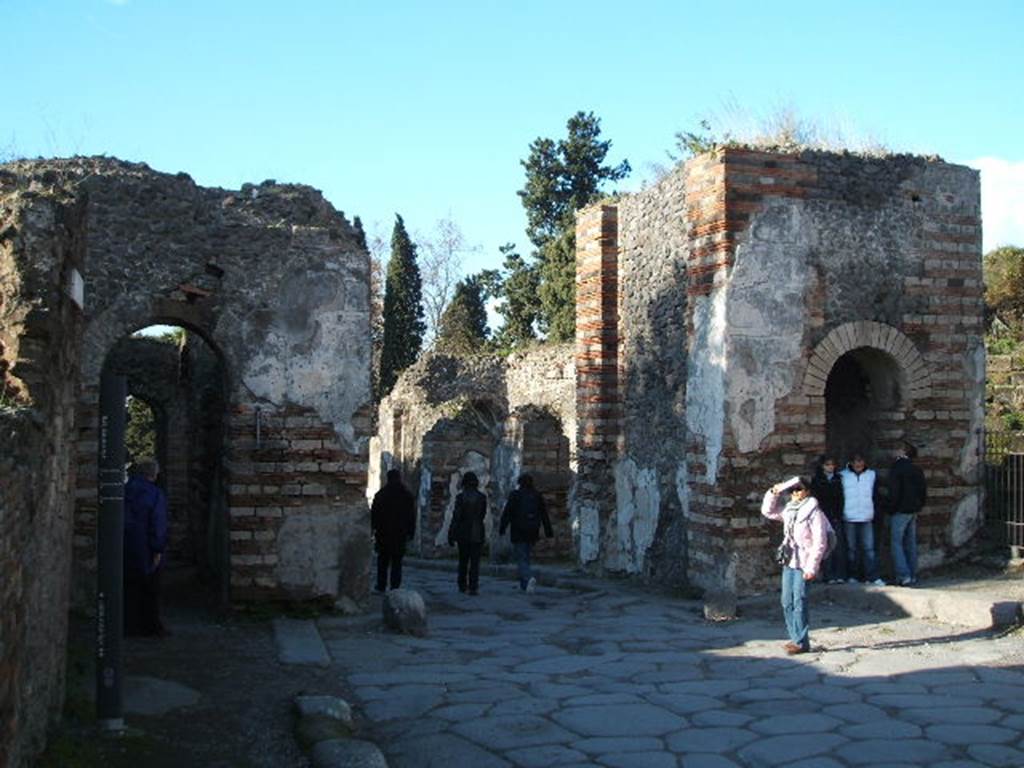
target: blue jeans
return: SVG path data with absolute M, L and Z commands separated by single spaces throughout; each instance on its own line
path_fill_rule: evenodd
M 917 565 L 916 514 L 895 514 L 890 517 L 891 533 L 891 547 L 894 570 L 897 576 L 901 581 L 916 578 Z
M 788 634 L 791 642 L 805 649 L 809 649 L 809 629 L 808 606 L 806 598 L 806 583 L 803 577 L 803 570 L 784 566 L 782 572 L 781 604 Z
M 517 568 L 517 573 L 521 589 L 525 590 L 531 576 L 530 555 L 532 546 L 530 542 L 519 541 L 521 542 L 513 542 L 513 550 Z
M 863 558 L 863 580 L 869 582 L 878 579 L 877 560 L 874 545 L 874 535 L 873 522 L 854 522 L 846 521 L 844 526 L 846 535 L 848 576 L 855 578 L 858 572 L 858 554 Z

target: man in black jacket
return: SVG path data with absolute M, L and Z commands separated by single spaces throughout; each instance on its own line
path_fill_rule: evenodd
M 413 494 L 403 485 L 399 469 L 388 470 L 386 485 L 375 494 L 371 508 L 371 525 L 378 554 L 376 592 L 384 592 L 388 586 L 388 573 L 390 569 L 390 589 L 399 589 L 402 579 L 402 561 L 405 551 L 406 542 L 412 539 L 415 531 L 415 503 Z
M 917 561 L 916 518 L 927 499 L 926 481 L 922 470 L 912 462 L 917 456 L 917 447 L 906 441 L 897 453 L 897 458 L 890 471 L 888 484 L 889 492 L 891 539 L 891 549 L 895 574 L 901 585 L 910 586 L 916 582 Z
M 820 508 L 825 514 L 837 537 L 836 547 L 821 566 L 821 579 L 831 584 L 843 583 L 846 579 L 847 554 L 845 544 L 843 512 L 844 501 L 842 480 L 838 471 L 838 463 L 835 456 L 825 454 L 812 479 L 810 491 L 818 502 Z
M 457 582 L 460 593 L 468 591 L 470 595 L 477 595 L 479 583 L 479 565 L 485 538 L 484 525 L 487 509 L 487 500 L 485 495 L 478 490 L 479 480 L 474 472 L 468 471 L 462 478 L 462 490 L 456 497 L 448 534 L 449 545 L 457 544 L 459 557 Z
M 539 538 L 539 530 L 542 524 L 547 538 L 553 538 L 553 533 L 543 497 L 534 487 L 532 477 L 528 474 L 522 474 L 519 479 L 519 488 L 511 493 L 504 509 L 499 528 L 499 535 L 503 535 L 506 529 L 511 526 L 511 539 L 516 560 L 520 590 L 533 593 L 537 580 L 531 575 L 530 556 L 532 546 Z

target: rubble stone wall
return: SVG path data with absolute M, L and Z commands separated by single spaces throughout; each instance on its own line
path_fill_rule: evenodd
M 83 206 L 77 197 L 41 178 L 33 183 L 0 169 L 0 446 L 0 618 L 0 766 L 25 766 L 43 747 L 47 727 L 59 717 L 63 701 L 71 554 L 71 525 L 75 477 L 74 448 L 76 386 L 83 319 L 77 300 L 77 277 L 84 270 Z

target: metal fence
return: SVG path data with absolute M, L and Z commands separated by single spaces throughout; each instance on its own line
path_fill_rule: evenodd
M 985 517 L 987 525 L 994 539 L 1010 548 L 1014 557 L 1021 557 L 1024 553 L 1024 432 L 986 432 L 984 446 Z

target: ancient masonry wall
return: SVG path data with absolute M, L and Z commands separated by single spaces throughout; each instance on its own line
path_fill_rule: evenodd
M 509 557 L 507 539 L 496 536 L 500 513 L 520 473 L 529 471 L 546 499 L 556 531 L 553 541 L 543 540 L 536 550 L 538 558 L 572 558 L 575 552 L 574 523 L 570 516 L 575 460 L 576 415 L 574 408 L 575 375 L 569 347 L 540 347 L 505 358 L 485 356 L 466 358 L 428 354 L 404 372 L 390 395 L 380 404 L 378 436 L 371 442 L 369 498 L 378 490 L 388 468 L 401 468 L 406 483 L 418 497 L 419 521 L 413 551 L 429 558 L 453 554 L 446 542 L 448 525 L 463 473 L 471 470 L 478 475 L 489 502 L 488 525 L 491 557 Z
M 934 499 L 919 520 L 924 564 L 937 564 L 978 530 L 981 512 L 977 470 L 984 374 L 978 178 L 970 169 L 916 157 L 867 158 L 824 153 L 782 154 L 729 149 L 696 158 L 649 192 L 580 214 L 578 230 L 578 347 L 581 437 L 580 486 L 608 487 L 609 476 L 617 476 L 614 510 L 602 523 L 600 562 L 609 570 L 638 570 L 677 581 L 682 557 L 690 583 L 748 591 L 767 587 L 775 575 L 768 556 L 770 531 L 757 514 L 760 493 L 777 478 L 808 471 L 827 444 L 829 409 L 825 389 L 835 363 L 851 355 L 866 367 L 878 406 L 865 419 L 870 452 L 880 468 L 888 466 L 892 449 L 905 437 L 919 443 Z M 615 423 L 601 423 L 601 409 L 621 408 L 629 425 L 649 411 L 666 430 L 646 446 Z M 676 531 L 671 549 L 654 546 L 623 560 L 621 541 L 637 544 L 640 532 Z M 685 381 L 658 348 L 659 341 L 676 348 L 685 337 Z M 619 448 L 610 456 L 586 451 L 583 445 L 608 447 L 614 437 Z M 673 462 L 677 468 L 676 494 L 665 493 Z M 675 292 L 665 283 L 670 270 L 675 276 Z M 595 349 L 605 368 L 594 369 Z M 677 256 L 685 253 L 685 274 Z
M 43 746 L 47 727 L 59 717 L 63 701 L 74 472 L 73 447 L 78 351 L 82 330 L 82 313 L 73 296 L 84 264 L 81 202 L 44 178 L 30 183 L 0 169 L 0 722 L 0 766 L 24 766 Z

